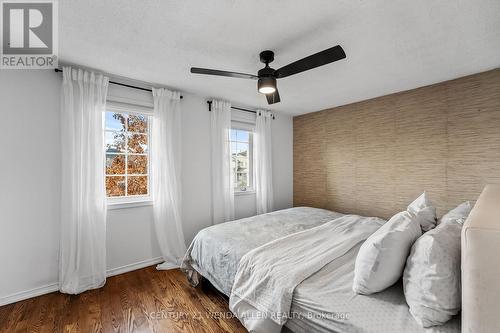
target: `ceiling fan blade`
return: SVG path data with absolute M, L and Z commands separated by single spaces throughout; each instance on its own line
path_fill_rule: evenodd
M 258 76 L 254 76 L 256 75 L 242 73 L 225 71 L 212 69 L 200 68 L 192 67 L 191 69 L 191 73 L 198 74 L 213 75 L 229 77 L 248 79 L 258 79 Z
M 266 94 L 266 97 L 268 104 L 274 104 L 280 102 L 280 96 L 278 91 L 277 89 L 274 93 L 270 94 Z
M 321 66 L 346 58 L 346 55 L 344 51 L 341 46 L 338 45 L 333 47 L 317 53 L 294 62 L 281 68 L 276 71 L 277 78 L 282 78 L 302 72 Z

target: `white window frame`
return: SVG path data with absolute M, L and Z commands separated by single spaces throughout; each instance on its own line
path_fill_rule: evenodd
M 255 125 L 249 123 L 236 121 L 232 121 L 231 125 L 231 129 L 239 130 L 243 130 L 249 132 L 249 154 L 248 159 L 249 157 L 248 179 L 250 186 L 247 187 L 245 191 L 236 186 L 234 188 L 234 194 L 236 195 L 255 194 L 254 181 L 254 175 L 253 156 L 254 152 L 253 151 L 253 137 L 255 129 Z M 235 141 L 230 140 L 230 144 Z M 231 149 L 232 151 L 232 144 Z
M 103 133 L 110 132 L 106 130 L 105 123 L 105 112 L 109 112 L 144 115 L 148 118 L 148 167 L 147 173 L 148 181 L 148 194 L 146 195 L 125 196 L 119 197 L 106 197 L 106 199 L 108 210 L 136 207 L 143 206 L 148 206 L 153 204 L 153 199 L 151 193 L 152 178 L 151 173 L 151 146 L 152 148 L 151 139 L 152 135 L 151 134 L 153 117 L 153 108 L 145 105 L 137 104 L 125 103 L 121 100 L 114 99 L 107 102 L 106 109 L 103 113 Z M 127 187 L 127 180 L 125 183 L 125 194 Z M 104 148 L 105 160 L 106 164 L 106 151 Z M 122 155 L 126 155 L 129 153 L 122 153 Z M 127 167 L 128 159 L 125 162 Z M 126 176 L 130 176 L 127 173 Z

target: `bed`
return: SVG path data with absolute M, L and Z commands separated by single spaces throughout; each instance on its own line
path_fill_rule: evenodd
M 290 310 L 292 316 L 286 321 L 283 331 L 299 333 L 308 332 L 461 332 L 461 319 L 458 315 L 444 325 L 426 329 L 419 326 L 409 312 L 400 282 L 382 292 L 369 296 L 357 295 L 352 290 L 353 270 L 355 258 L 362 242 L 359 242 L 337 260 L 323 267 L 300 283 L 293 292 L 293 298 Z M 303 232 L 328 223 L 345 215 L 327 210 L 305 207 L 298 207 L 213 226 L 200 231 L 193 241 L 181 266 L 191 283 L 196 287 L 202 276 L 225 295 L 230 296 L 236 272 L 241 258 L 249 251 L 285 236 Z M 463 309 L 472 313 L 473 319 L 469 319 L 462 325 L 475 328 L 462 331 L 467 332 L 491 332 L 492 327 L 498 332 L 498 321 L 491 310 L 477 311 L 481 298 L 492 297 L 491 293 L 477 292 L 484 290 L 484 281 L 477 282 L 479 276 L 463 266 L 462 275 L 466 278 L 463 285 L 464 293 Z M 489 214 L 486 218 L 475 209 L 464 227 L 464 235 L 467 229 L 471 238 L 480 233 L 472 226 L 481 225 L 477 221 L 489 218 L 488 228 L 491 228 L 493 218 Z M 463 245 L 463 253 L 469 253 L 470 243 L 475 246 L 474 253 L 479 252 L 477 243 L 471 241 Z M 470 258 L 466 256 L 462 266 L 484 265 L 483 261 L 474 261 L 475 265 L 469 264 Z M 500 187 L 490 188 L 488 196 L 500 196 Z M 484 192 L 477 204 L 484 211 L 486 206 Z M 489 206 L 497 201 L 489 199 Z M 477 231 L 475 235 L 471 230 Z

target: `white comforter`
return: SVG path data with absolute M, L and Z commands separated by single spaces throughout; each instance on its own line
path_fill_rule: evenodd
M 249 252 L 241 258 L 235 278 L 230 298 L 230 308 L 250 332 L 263 332 L 270 333 L 279 332 L 288 319 L 294 290 L 300 283 L 320 270 L 326 265 L 342 258 L 343 255 L 363 241 L 380 227 L 386 221 L 376 218 L 363 217 L 354 215 L 345 215 L 317 227 L 292 234 L 265 244 Z
M 181 266 L 182 271 L 186 274 L 191 284 L 195 286 L 199 283 L 199 274 L 208 279 L 215 287 L 228 296 L 230 295 L 237 269 L 241 258 L 250 251 L 269 242 L 288 235 L 318 226 L 344 215 L 342 214 L 322 209 L 307 207 L 296 207 L 215 225 L 201 230 L 196 236 L 187 251 Z

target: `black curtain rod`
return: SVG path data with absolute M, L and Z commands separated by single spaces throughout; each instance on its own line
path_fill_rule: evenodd
M 151 92 L 152 90 L 153 89 L 144 88 L 131 85 L 126 84 L 113 81 L 109 81 L 109 83 L 117 85 L 122 86 L 139 90 L 147 91 Z M 56 67 L 55 72 L 62 72 L 62 70 L 57 68 Z M 182 99 L 183 97 L 181 94 L 180 98 Z
M 238 110 L 246 112 L 248 112 L 256 114 L 257 112 L 258 111 L 243 108 L 231 106 L 232 109 Z M 212 109 L 212 101 L 207 101 L 207 103 L 209 107 L 209 113 Z M 275 116 L 273 115 L 272 119 L 275 119 Z

